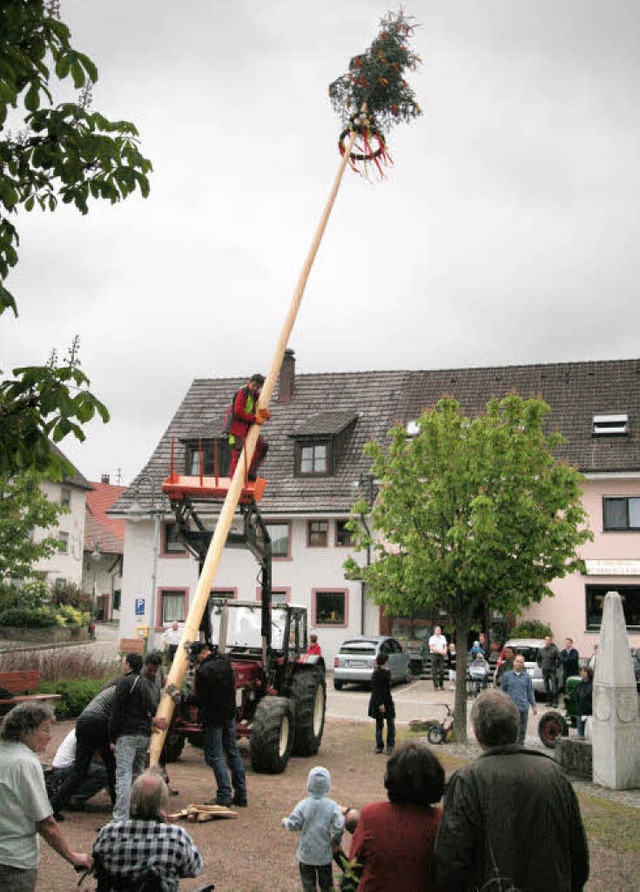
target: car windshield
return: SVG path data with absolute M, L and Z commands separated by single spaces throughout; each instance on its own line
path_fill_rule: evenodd
M 375 656 L 376 650 L 376 645 L 371 642 L 350 641 L 343 644 L 340 650 L 340 654 L 347 654 L 368 655 Z
M 241 606 L 230 603 L 228 613 L 227 642 L 227 649 L 239 647 L 245 648 L 260 649 L 262 645 L 261 638 L 261 609 L 259 603 L 254 606 Z M 272 605 L 271 616 L 272 627 L 271 632 L 271 646 L 275 649 L 282 649 L 286 622 L 286 609 L 277 605 Z M 212 633 L 212 640 L 218 643 L 220 635 L 220 624 L 222 612 L 222 605 L 215 605 L 211 611 Z
M 526 663 L 536 663 L 538 647 L 516 646 L 515 649 L 517 653 L 523 655 Z

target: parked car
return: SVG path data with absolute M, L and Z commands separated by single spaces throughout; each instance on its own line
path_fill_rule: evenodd
M 510 647 L 514 650 L 516 654 L 522 654 L 525 659 L 525 667 L 531 678 L 534 691 L 539 693 L 544 691 L 544 685 L 542 671 L 537 664 L 538 651 L 545 645 L 544 639 L 536 639 L 514 638 L 506 641 L 504 646 L 500 652 L 496 666 L 496 674 L 501 667 L 504 660 L 504 651 L 506 647 Z
M 344 640 L 334 660 L 333 682 L 335 690 L 341 690 L 345 683 L 370 684 L 377 655 L 385 652 L 389 658 L 387 666 L 391 674 L 391 683 L 409 681 L 413 678 L 410 666 L 411 657 L 408 651 L 404 649 L 396 639 L 386 636 L 358 636 Z

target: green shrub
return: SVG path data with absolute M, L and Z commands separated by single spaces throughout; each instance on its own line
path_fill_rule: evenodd
M 51 682 L 41 682 L 38 693 L 53 693 L 61 695 L 61 699 L 52 704 L 55 709 L 57 719 L 76 718 L 103 687 L 106 679 L 80 679 Z
M 70 604 L 60 604 L 56 610 L 56 619 L 61 625 L 72 626 L 72 625 L 79 626 L 87 625 L 89 618 L 89 614 L 77 608 Z
M 551 627 L 547 624 L 537 620 L 525 620 L 514 627 L 511 631 L 509 637 L 518 638 L 545 638 L 547 635 L 553 637 Z
M 17 606 L 6 608 L 0 611 L 0 626 L 18 627 L 22 628 L 31 627 L 49 627 L 57 625 L 56 614 L 55 610 L 48 607 L 26 608 Z

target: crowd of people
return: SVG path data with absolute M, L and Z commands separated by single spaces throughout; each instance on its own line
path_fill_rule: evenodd
M 483 755 L 445 780 L 444 768 L 431 748 L 419 740 L 395 744 L 395 710 L 385 655 L 377 658 L 368 712 L 375 721 L 375 752 L 389 755 L 383 772 L 387 800 L 342 808 L 329 797 L 331 778 L 327 768 L 317 765 L 309 772 L 306 795 L 281 822 L 287 830 L 299 833 L 297 854 L 302 892 L 334 889 L 334 864 L 342 892 L 389 890 L 471 890 L 484 888 L 570 892 L 583 888 L 589 872 L 588 850 L 578 804 L 572 787 L 554 760 L 523 745 L 528 710 L 535 702 L 522 654 L 506 654 L 498 688 L 477 692 L 470 718 Z M 36 889 L 39 836 L 78 871 L 91 869 L 107 889 L 178 891 L 180 878 L 200 876 L 204 861 L 188 831 L 167 820 L 170 791 L 160 769 L 144 770 L 153 727 L 162 728 L 162 720 L 154 719 L 164 680 L 161 654 L 151 653 L 145 659 L 134 653 L 125 655 L 121 673 L 92 699 L 61 744 L 46 777 L 39 758 L 51 737 L 52 710 L 41 702 L 26 702 L 11 709 L 0 728 L 0 888 L 5 892 L 31 892 Z M 189 647 L 194 666 L 194 683 L 188 699 L 199 707 L 203 730 L 205 760 L 212 770 L 217 790 L 212 803 L 243 808 L 248 804 L 245 770 L 236 742 L 234 674 L 229 659 L 207 643 L 196 642 Z M 112 820 L 101 828 L 90 852 L 75 852 L 61 828 L 65 810 L 79 805 L 106 787 L 113 806 Z M 577 692 L 582 723 L 591 712 L 591 668 L 585 667 Z M 438 628 L 433 643 L 444 664 L 453 651 Z M 514 788 L 526 806 L 514 822 L 511 803 Z M 477 639 L 472 663 L 485 658 L 482 638 Z M 177 702 L 186 695 L 168 687 L 167 691 Z M 562 665 L 572 658 L 568 640 Z

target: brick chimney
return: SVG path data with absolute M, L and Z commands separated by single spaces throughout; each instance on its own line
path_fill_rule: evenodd
M 102 474 L 101 477 L 101 483 L 104 484 L 109 484 L 110 482 L 110 475 L 108 474 Z
M 288 347 L 285 351 L 279 377 L 278 403 L 288 403 L 293 399 L 295 382 L 295 351 Z

